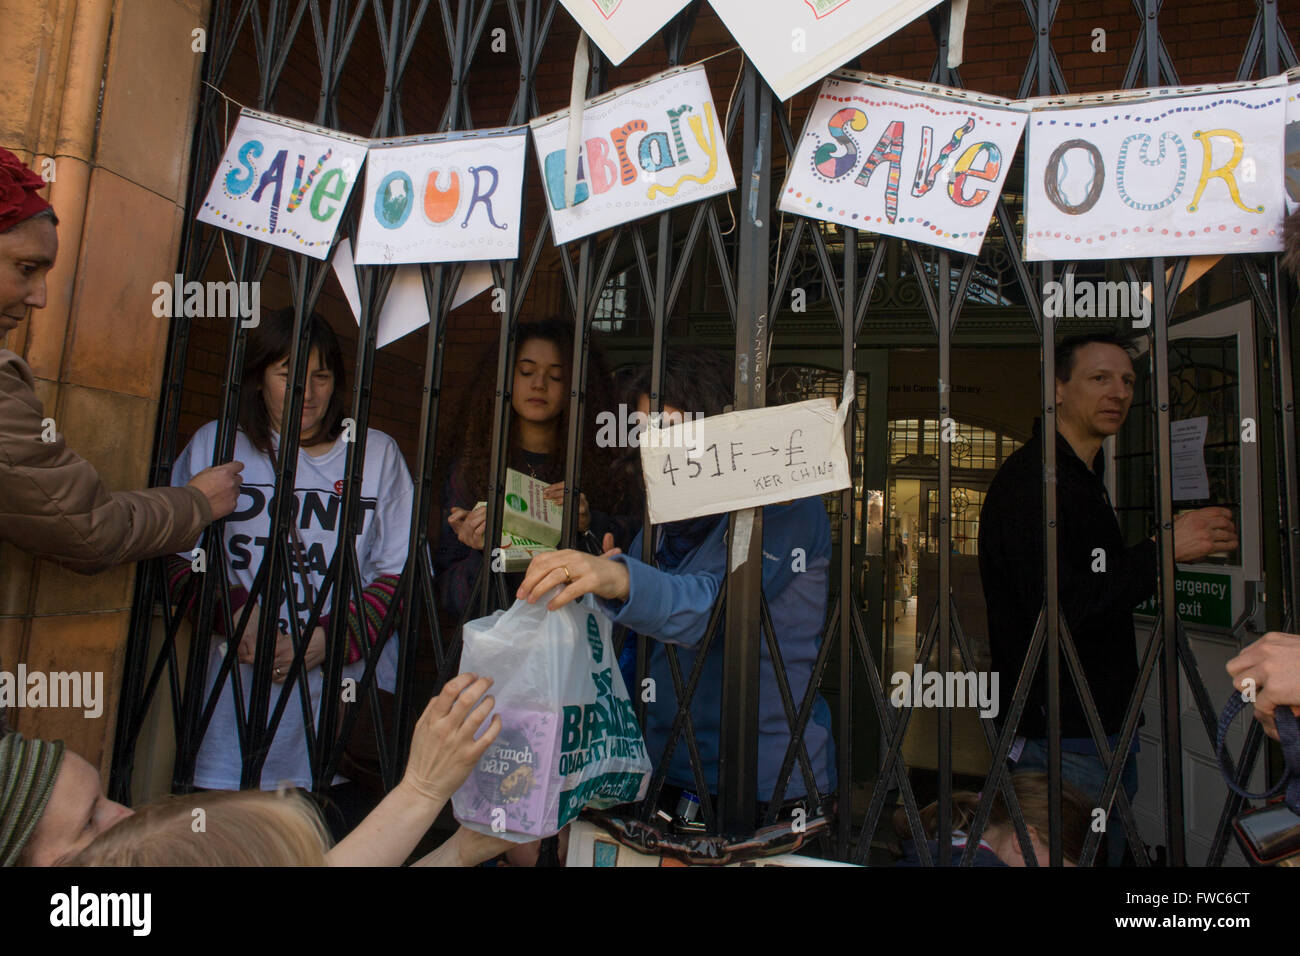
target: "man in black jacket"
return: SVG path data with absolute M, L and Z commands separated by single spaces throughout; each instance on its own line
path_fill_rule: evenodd
M 1060 608 L 1072 636 L 1105 733 L 1113 750 L 1139 674 L 1132 609 L 1156 592 L 1158 555 L 1154 537 L 1126 547 L 1104 483 L 1103 439 L 1121 429 L 1133 398 L 1133 364 L 1121 339 L 1106 333 L 1066 338 L 1056 351 L 1056 402 L 1057 574 Z M 993 669 L 1000 674 L 1000 713 L 1006 714 L 1044 602 L 1043 492 L 1042 435 L 1036 435 L 1005 462 L 989 488 L 980 516 L 979 559 L 988 617 Z M 1063 777 L 1094 799 L 1099 799 L 1106 770 L 1092 741 L 1077 691 L 1063 660 L 1060 693 Z M 1204 508 L 1179 515 L 1174 524 L 1175 561 L 1191 562 L 1237 547 L 1236 531 L 1227 508 Z M 1042 655 L 1011 752 L 1017 770 L 1045 769 L 1047 760 L 1046 654 Z M 1137 790 L 1136 736 L 1121 779 L 1131 800 Z M 1121 826 L 1110 827 L 1109 854 L 1112 866 L 1122 860 L 1125 842 Z

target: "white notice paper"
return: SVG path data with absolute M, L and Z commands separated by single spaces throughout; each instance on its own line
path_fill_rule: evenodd
M 1173 498 L 1177 500 L 1201 500 L 1209 497 L 1209 486 L 1204 451 L 1208 420 L 1206 416 L 1171 422 L 1172 474 Z
M 844 443 L 843 420 L 832 398 L 820 398 L 794 404 L 735 412 L 684 422 L 665 429 L 648 428 L 640 434 L 642 466 L 647 492 L 650 521 L 655 524 L 767 505 L 843 489 L 851 485 Z

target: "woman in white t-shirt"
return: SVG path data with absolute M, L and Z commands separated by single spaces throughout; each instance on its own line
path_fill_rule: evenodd
M 261 789 L 274 789 L 282 785 L 311 788 L 313 783 L 304 725 L 299 672 L 293 686 L 286 686 L 294 653 L 288 618 L 292 612 L 304 629 L 324 586 L 339 540 L 349 436 L 343 430 L 347 396 L 342 351 L 334 332 L 321 317 L 312 315 L 303 331 L 310 343 L 295 483 L 290 558 L 280 595 L 276 598 L 278 639 L 274 653 L 268 720 L 282 692 L 290 693 L 260 774 Z M 245 463 L 240 502 L 223 526 L 233 626 L 237 627 L 265 554 L 273 512 L 279 429 L 292 396 L 287 373 L 293 334 L 294 311 L 287 309 L 265 316 L 248 335 L 234 456 Z M 362 646 L 373 647 L 392 602 L 407 553 L 412 503 L 412 479 L 393 438 L 373 428 L 367 434 L 360 495 L 361 527 L 356 539 L 357 570 L 364 588 L 361 614 L 349 598 L 344 677 L 360 684 L 364 669 Z M 240 790 L 243 763 L 231 677 L 227 676 L 197 755 L 193 783 L 197 788 Z M 236 655 L 247 716 L 261 607 L 255 608 L 238 640 L 223 640 L 224 618 L 219 599 L 208 662 L 206 707 L 227 652 Z M 327 634 L 336 596 L 332 591 L 309 638 L 303 661 L 313 720 L 318 717 Z M 182 485 L 213 461 L 218 423 L 213 420 L 199 429 L 172 467 L 172 485 Z M 395 687 L 397 641 L 394 635 L 386 643 L 374 674 L 381 688 L 391 690 Z M 169 588 L 175 603 L 191 572 L 190 554 L 172 561 Z M 267 603 L 265 582 L 260 587 L 259 605 Z M 285 591 L 293 590 L 292 610 Z M 196 586 L 187 611 L 195 605 Z

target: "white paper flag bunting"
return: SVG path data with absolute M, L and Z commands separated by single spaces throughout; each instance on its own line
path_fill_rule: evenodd
M 512 259 L 518 256 L 524 167 L 527 144 L 527 128 L 519 127 L 410 137 L 372 143 L 363 194 L 356 252 L 357 264 L 412 263 Z
M 691 0 L 560 0 L 560 2 L 613 65 L 617 66 L 653 36 Z
M 796 0 L 708 0 L 716 13 L 779 98 L 785 100 L 891 35 L 940 2 L 936 0 Z
M 564 195 L 566 144 L 569 132 L 568 109 L 531 120 L 555 241 L 559 245 L 613 226 L 732 190 L 735 184 L 721 126 L 703 65 L 697 64 L 664 72 L 632 86 L 623 87 L 586 102 L 582 120 L 582 136 L 575 204 L 567 204 Z
M 326 258 L 351 191 L 366 156 L 368 140 L 260 112 L 243 109 L 197 217 L 199 221 L 322 260 Z
M 1032 100 L 1026 136 L 1024 253 L 1029 260 L 1117 259 L 1161 254 L 1169 256 L 1278 251 L 1281 247 L 1284 206 L 1283 144 L 1286 88 L 1282 76 L 1256 82 L 1118 93 L 1076 98 Z
M 381 348 L 428 324 L 430 319 L 420 265 L 397 266 L 379 317 L 376 333 L 376 347 Z M 360 324 L 360 296 L 350 240 L 345 237 L 337 245 L 331 264 L 355 319 Z M 472 262 L 465 265 L 451 307 L 456 308 L 493 285 L 491 266 L 484 262 Z
M 979 252 L 1026 122 L 1026 110 L 1013 102 L 982 94 L 844 70 L 825 80 L 809 116 L 780 194 L 779 209 L 851 227 L 923 242 L 970 255 Z

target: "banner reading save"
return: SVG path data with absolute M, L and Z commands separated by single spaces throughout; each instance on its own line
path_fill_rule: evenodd
M 575 204 L 566 207 L 564 188 L 568 109 L 532 120 L 531 124 L 557 246 L 606 228 L 732 190 L 736 187 L 704 67 L 699 64 L 669 71 L 586 102 L 582 119 L 582 136 Z
M 1256 82 L 1208 87 L 1180 88 L 1031 101 L 1027 141 L 1025 200 L 1025 257 L 1030 260 L 1112 259 L 1136 257 L 1279 251 L 1284 203 L 1283 139 L 1285 89 L 1282 76 Z
M 368 140 L 305 124 L 244 108 L 196 219 L 200 221 L 319 259 L 327 258 L 342 212 L 366 155 Z
M 780 210 L 973 254 L 979 251 L 1020 138 L 1027 116 L 1015 103 L 991 96 L 842 70 L 825 80 L 807 121 L 781 193 Z
M 450 133 L 373 142 L 369 153 L 356 252 L 357 264 L 436 262 L 511 259 L 518 256 L 521 202 L 527 137 L 524 127 Z

